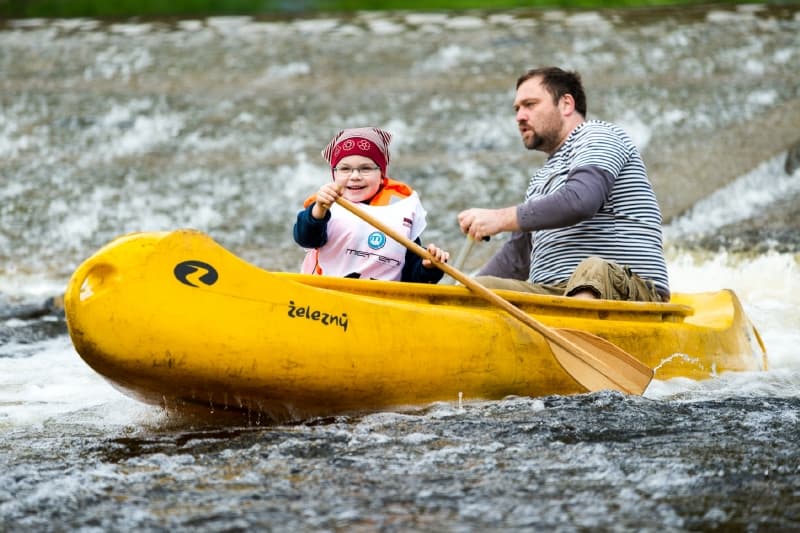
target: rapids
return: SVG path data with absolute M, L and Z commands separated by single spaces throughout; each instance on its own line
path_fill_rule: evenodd
M 795 530 L 800 528 L 800 400 L 800 172 L 794 162 L 800 135 L 800 9 L 796 4 L 588 11 L 368 12 L 288 18 L 213 17 L 177 20 L 0 20 L 0 529 L 47 531 L 173 530 L 368 531 L 579 531 Z M 72 347 L 56 302 L 76 265 L 115 236 L 134 231 L 192 227 L 205 231 L 234 252 L 269 270 L 297 270 L 303 254 L 291 239 L 291 223 L 303 199 L 329 177 L 319 152 L 338 128 L 371 124 L 394 132 L 392 175 L 417 187 L 430 215 L 424 238 L 456 252 L 463 242 L 454 217 L 465 206 L 508 206 L 520 201 L 529 175 L 542 158 L 521 148 L 511 109 L 514 80 L 526 68 L 552 63 L 581 71 L 587 87 L 590 114 L 625 126 L 642 150 L 665 215 L 665 242 L 673 291 L 734 289 L 767 344 L 771 369 L 758 373 L 727 374 L 705 381 L 654 381 L 642 398 L 604 392 L 571 397 L 509 398 L 499 402 L 439 403 L 404 412 L 371 413 L 273 426 L 253 414 L 246 425 L 224 423 L 225 404 L 208 406 L 218 417 L 194 419 L 136 402 L 117 391 L 85 365 Z M 476 269 L 503 240 L 475 246 L 465 269 Z

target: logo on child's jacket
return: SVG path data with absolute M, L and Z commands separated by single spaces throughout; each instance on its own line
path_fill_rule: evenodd
M 368 244 L 371 249 L 377 250 L 383 247 L 386 243 L 386 236 L 382 233 L 377 231 L 372 233 L 368 237 Z

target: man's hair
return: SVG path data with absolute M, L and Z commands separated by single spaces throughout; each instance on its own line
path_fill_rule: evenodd
M 557 105 L 561 97 L 566 94 L 570 94 L 574 98 L 576 111 L 585 118 L 587 114 L 587 108 L 586 99 L 580 75 L 576 72 L 572 71 L 565 71 L 557 67 L 544 67 L 529 70 L 518 78 L 516 88 L 529 79 L 537 77 L 541 79 L 541 84 L 553 98 L 553 102 Z

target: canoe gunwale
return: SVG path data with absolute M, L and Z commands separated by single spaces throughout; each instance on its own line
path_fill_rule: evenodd
M 695 314 L 695 309 L 688 305 L 672 303 L 601 300 L 580 300 L 568 297 L 528 294 L 506 290 L 494 290 L 497 294 L 528 313 L 538 316 L 562 316 L 585 319 L 679 323 Z M 423 301 L 433 305 L 448 305 L 475 308 L 488 308 L 492 306 L 462 286 L 430 285 L 384 281 L 337 278 L 282 272 L 270 272 L 280 278 L 305 285 L 350 294 L 398 300 Z

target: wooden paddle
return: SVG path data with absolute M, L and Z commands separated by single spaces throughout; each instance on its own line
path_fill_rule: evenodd
M 463 267 L 475 243 L 475 240 L 468 235 L 467 235 L 460 251 L 452 265 L 456 270 L 461 270 Z M 483 237 L 482 241 L 488 242 L 490 239 L 489 235 L 485 237 Z M 453 283 L 457 281 L 453 278 Z
M 467 235 L 460 251 L 453 264 L 454 268 L 458 269 L 462 269 L 470 252 L 476 241 Z
M 422 258 L 432 261 L 435 266 L 463 284 L 477 295 L 499 307 L 543 336 L 548 342 L 555 359 L 574 380 L 591 392 L 608 389 L 630 394 L 642 394 L 652 379 L 654 371 L 629 354 L 613 344 L 593 334 L 583 331 L 562 328 L 556 329 L 545 326 L 517 307 L 452 266 L 439 262 L 424 248 L 390 228 L 352 203 L 340 197 L 336 203 L 356 216 L 378 229 Z

